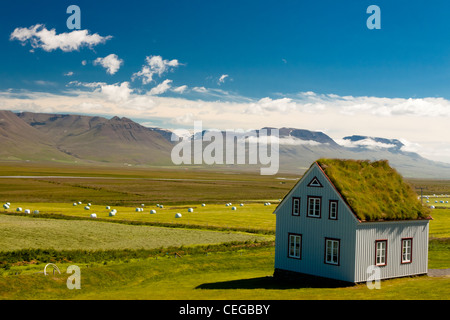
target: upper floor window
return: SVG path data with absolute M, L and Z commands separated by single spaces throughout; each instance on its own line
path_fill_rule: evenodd
M 313 196 L 308 196 L 308 207 L 307 216 L 309 217 L 320 218 L 321 216 L 321 197 Z
M 296 197 L 293 197 L 292 200 L 292 215 L 297 216 L 301 215 L 300 214 L 300 198 Z
M 329 219 L 336 220 L 338 219 L 338 200 L 330 200 L 329 203 Z

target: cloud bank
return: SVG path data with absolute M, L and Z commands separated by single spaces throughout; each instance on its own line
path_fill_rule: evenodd
M 76 30 L 66 33 L 57 34 L 55 29 L 48 30 L 43 24 L 37 24 L 28 28 L 17 28 L 11 33 L 10 38 L 11 41 L 15 40 L 19 41 L 25 46 L 28 42 L 34 50 L 38 48 L 48 52 L 60 49 L 65 52 L 69 52 L 78 50 L 83 47 L 87 47 L 92 48 L 97 45 L 104 43 L 112 38 L 112 36 L 108 36 L 104 37 L 97 34 L 90 34 L 88 30 Z

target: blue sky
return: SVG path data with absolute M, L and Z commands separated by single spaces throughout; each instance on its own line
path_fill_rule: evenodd
M 404 139 L 410 148 L 429 158 L 450 162 L 450 139 L 445 129 L 450 117 L 450 26 L 448 22 L 449 1 L 366 1 L 362 0 L 334 1 L 182 1 L 74 1 L 26 1 L 3 4 L 0 13 L 0 108 L 40 112 L 76 113 L 126 116 L 147 125 L 169 127 L 192 127 L 193 120 L 202 120 L 205 127 L 224 129 L 234 127 L 247 129 L 265 126 L 282 126 L 324 131 L 335 139 L 354 134 Z M 76 31 L 67 29 L 67 6 L 77 4 L 81 10 L 81 27 L 86 40 L 96 34 L 103 41 L 69 50 L 64 50 L 53 41 Z M 377 4 L 381 10 L 381 30 L 369 30 L 366 25 L 368 5 Z M 151 60 L 155 69 L 149 70 Z

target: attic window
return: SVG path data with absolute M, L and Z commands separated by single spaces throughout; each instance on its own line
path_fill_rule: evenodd
M 321 183 L 320 182 L 317 177 L 314 177 L 307 186 L 310 187 L 323 187 Z

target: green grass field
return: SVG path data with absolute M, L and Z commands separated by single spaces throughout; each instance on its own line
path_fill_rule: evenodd
M 249 174 L 226 174 L 222 172 L 183 170 L 129 169 L 74 167 L 60 165 L 54 168 L 43 165 L 24 164 L 0 166 L 0 175 L 38 176 L 42 178 L 0 179 L 0 202 L 12 202 L 9 210 L 0 209 L 0 299 L 161 299 L 165 300 L 182 299 L 240 299 L 244 300 L 261 299 L 277 300 L 294 299 L 448 299 L 450 295 L 450 278 L 425 276 L 382 281 L 381 290 L 370 290 L 363 284 L 351 287 L 333 288 L 307 287 L 297 283 L 283 283 L 273 281 L 274 249 L 273 245 L 275 221 L 273 213 L 279 199 L 285 195 L 296 181 Z M 450 209 L 439 208 L 432 210 L 433 219 L 430 224 L 429 268 L 450 268 Z M 67 267 L 74 264 L 81 268 L 81 290 L 70 290 L 66 288 Z M 43 276 L 42 272 L 47 262 L 56 263 L 63 274 Z M 39 215 L 16 213 L 15 208 L 39 210 Z M 117 209 L 116 216 L 110 217 L 107 205 Z M 86 178 L 49 178 L 62 175 Z M 90 209 L 85 211 L 84 204 L 92 202 Z M 135 211 L 143 202 L 144 212 Z M 233 211 L 227 202 L 232 202 L 237 209 Z M 83 205 L 72 206 L 75 201 L 82 201 Z M 182 213 L 182 218 L 174 218 L 177 212 Z M 97 219 L 90 218 L 90 214 L 96 212 Z M 433 186 L 433 181 L 425 181 L 429 187 Z M 440 180 L 436 186 L 447 186 Z M 155 204 L 163 204 L 165 208 L 158 208 Z M 263 202 L 272 202 L 266 207 Z M 192 207 L 195 212 L 187 212 Z M 181 254 L 175 258 L 174 252 Z

